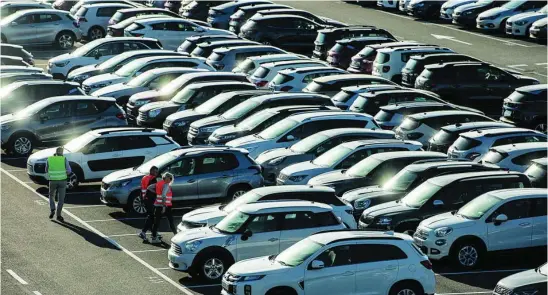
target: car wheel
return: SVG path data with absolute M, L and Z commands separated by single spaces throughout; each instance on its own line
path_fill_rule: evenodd
M 57 37 L 55 43 L 56 46 L 60 49 L 66 50 L 67 49 L 71 49 L 74 45 L 75 39 L 73 34 L 69 32 L 61 32 Z
M 124 206 L 124 211 L 127 213 L 135 213 L 141 215 L 145 215 L 147 212 L 147 207 L 145 202 L 142 198 L 139 191 L 135 191 L 137 192 L 132 193 L 128 199 L 128 201 L 125 207 Z
M 76 188 L 79 184 L 80 178 L 79 178 L 77 173 L 73 172 L 68 176 L 67 181 L 67 190 L 71 190 Z
M 212 282 L 216 282 L 221 280 L 222 276 L 228 268 L 227 263 L 223 256 L 217 253 L 212 253 L 207 257 L 203 257 L 198 265 L 200 277 L 207 281 Z
M 421 286 L 417 286 L 417 284 L 405 283 L 401 283 L 394 285 L 391 289 L 389 295 L 420 295 L 424 294 L 424 293 L 420 287 Z
M 2 33 L 1 38 L 1 42 L 3 43 L 7 43 L 7 39 Z
M 11 142 L 10 148 L 9 148 L 15 156 L 18 156 L 23 157 L 28 155 L 32 152 L 33 148 L 33 141 L 32 137 L 26 134 L 18 134 L 20 135 L 15 135 L 12 141 Z
M 477 242 L 471 241 L 463 241 L 454 246 L 450 254 L 455 264 L 461 268 L 468 269 L 473 269 L 479 265 L 483 256 L 483 249 Z
M 506 34 L 506 21 L 508 20 L 504 19 L 506 20 L 501 21 L 499 28 L 500 33 L 502 34 Z
M 547 125 L 545 121 L 540 121 L 535 123 L 533 129 L 536 131 L 542 132 L 546 134 L 547 132 Z
M 248 192 L 250 189 L 249 187 L 241 185 L 235 187 L 230 189 L 229 193 L 227 195 L 230 200 L 234 200 L 238 198 Z
M 270 46 L 274 46 L 272 42 L 269 40 L 263 40 L 261 43 L 264 45 Z
M 104 33 L 102 29 L 98 27 L 93 27 L 89 30 L 88 35 L 88 39 L 91 41 L 102 38 L 104 37 Z

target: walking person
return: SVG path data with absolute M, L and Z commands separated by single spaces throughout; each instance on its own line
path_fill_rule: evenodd
M 155 214 L 154 223 L 152 229 L 152 234 L 151 243 L 155 244 L 162 243 L 161 239 L 158 235 L 158 230 L 163 214 L 167 217 L 170 228 L 175 235 L 177 233 L 176 228 L 174 224 L 172 212 L 172 192 L 171 185 L 173 181 L 173 174 L 166 172 L 162 177 L 162 179 L 156 183 L 156 199 L 154 203 L 155 209 Z
M 145 241 L 149 241 L 146 236 L 147 231 L 151 230 L 154 222 L 154 214 L 155 208 L 154 203 L 156 199 L 156 195 L 155 186 L 151 186 L 157 183 L 158 168 L 156 166 L 152 166 L 149 171 L 149 174 L 144 176 L 141 181 L 141 197 L 145 204 L 147 211 L 147 218 L 144 225 L 142 231 L 137 235 Z
M 63 155 L 64 147 L 58 147 L 55 154 L 47 158 L 46 167 L 45 167 L 49 182 L 49 194 L 50 212 L 49 219 L 53 218 L 57 209 L 57 219 L 63 223 L 64 219 L 61 215 L 64 202 L 67 184 L 67 176 L 72 173 L 68 160 Z M 58 200 L 57 207 L 55 205 L 55 199 L 56 195 Z

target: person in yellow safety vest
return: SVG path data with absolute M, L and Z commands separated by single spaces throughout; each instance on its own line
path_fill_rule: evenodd
M 156 183 L 156 199 L 154 203 L 155 208 L 155 212 L 154 214 L 155 218 L 154 223 L 152 229 L 152 234 L 151 243 L 156 244 L 161 243 L 161 238 L 158 237 L 158 230 L 161 220 L 163 214 L 165 214 L 169 222 L 170 228 L 175 235 L 177 232 L 175 227 L 171 210 L 172 206 L 172 194 L 171 185 L 173 181 L 173 174 L 166 172 L 162 177 L 162 179 Z
M 64 202 L 67 184 L 67 176 L 73 173 L 67 159 L 63 155 L 64 147 L 58 147 L 55 154 L 47 158 L 45 170 L 49 181 L 49 193 L 50 213 L 49 218 L 52 219 L 56 211 L 55 202 L 56 195 L 58 199 L 57 210 L 57 220 L 63 223 L 64 219 L 61 215 Z

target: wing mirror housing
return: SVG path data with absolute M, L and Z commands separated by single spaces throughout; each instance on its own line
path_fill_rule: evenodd
M 433 206 L 436 207 L 442 207 L 444 206 L 444 202 L 440 200 L 434 200 L 433 202 Z
M 97 51 L 94 56 L 94 57 L 97 61 L 100 57 L 101 59 L 102 54 L 101 53 Z
M 319 260 L 313 260 L 310 266 L 310 269 L 315 269 L 315 270 L 324 268 L 324 262 Z
M 507 221 L 508 221 L 508 219 L 507 215 L 503 214 L 500 214 L 496 216 L 494 220 L 494 225 L 498 225 L 497 226 Z
M 286 138 L 287 141 L 294 141 L 295 139 L 296 138 L 292 135 L 287 135 Z
M 241 237 L 242 240 L 245 241 L 249 239 L 249 237 L 253 236 L 252 235 L 252 234 L 251 230 L 247 229 L 246 229 L 243 233 Z

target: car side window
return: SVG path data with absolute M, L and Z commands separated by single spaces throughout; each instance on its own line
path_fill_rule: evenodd
M 198 159 L 198 173 L 201 174 L 212 173 L 224 171 L 228 171 L 234 169 L 238 167 L 238 161 L 234 155 L 229 153 L 222 154 L 220 153 L 218 154 L 207 154 L 203 156 Z
M 350 155 L 335 167 L 335 169 L 347 169 L 349 168 L 360 161 L 370 156 L 375 153 L 375 149 L 363 149 L 353 153 Z
M 531 211 L 530 216 L 533 217 L 546 216 L 547 214 L 547 199 L 545 198 L 533 198 L 535 199 L 531 199 Z
M 529 165 L 530 163 L 533 159 L 542 158 L 547 156 L 547 151 L 545 150 L 541 150 L 543 151 L 535 151 L 523 154 L 512 159 L 511 162 L 514 164 L 523 166 L 524 165 Z
M 99 17 L 111 17 L 115 14 L 118 9 L 122 9 L 125 7 L 106 7 L 102 8 L 99 8 L 97 11 L 96 16 Z
M 122 140 L 122 150 L 131 150 L 135 149 L 152 148 L 156 146 L 156 145 L 149 136 L 143 135 L 139 136 L 130 136 L 120 137 L 120 140 Z
M 303 79 L 302 82 L 307 84 L 310 83 L 317 77 L 316 74 L 308 74 L 310 75 L 306 75 Z
M 279 215 L 271 214 L 265 214 L 261 215 L 257 215 L 247 224 L 246 228 L 250 230 L 254 234 L 259 233 L 276 231 L 280 230 L 279 221 Z
M 90 101 L 81 101 L 75 103 L 75 110 L 74 112 L 75 116 L 89 116 L 94 115 L 99 113 L 99 111 L 95 105 Z
M 107 56 L 116 55 L 122 53 L 124 50 L 124 43 L 118 42 L 111 42 L 104 44 L 92 50 L 85 55 L 88 57 L 103 56 Z
M 167 30 L 167 23 L 155 23 L 157 24 L 152 24 L 151 26 L 152 30 Z
M 113 146 L 114 142 L 110 142 L 110 146 L 108 141 L 107 143 L 108 138 L 98 138 L 84 148 L 81 152 L 85 154 L 96 154 L 101 153 L 112 152 L 115 147 Z
M 529 199 L 519 199 L 521 200 L 516 200 L 508 202 L 502 205 L 494 211 L 486 221 L 489 222 L 493 222 L 494 218 L 500 214 L 505 214 L 508 218 L 508 220 L 515 220 L 529 217 L 530 201 Z
M 66 118 L 70 117 L 71 112 L 70 109 L 70 104 L 66 102 L 59 102 L 51 105 L 47 107 L 42 110 L 41 115 L 42 116 L 49 120 Z
M 359 244 L 353 246 L 352 256 L 352 260 L 356 263 L 367 263 L 383 261 L 387 261 L 405 259 L 407 258 L 407 255 L 398 247 L 394 245 L 384 244 Z
M 27 24 L 35 23 L 38 22 L 39 16 L 40 15 L 32 14 L 27 14 L 16 19 L 15 22 L 20 25 Z M 35 19 L 36 17 L 36 21 Z
M 166 169 L 165 168 L 165 172 L 169 172 L 171 173 L 176 177 L 195 175 L 196 161 L 194 158 L 184 158 L 168 165 Z
M 41 23 L 46 23 L 51 22 L 60 21 L 61 19 L 58 15 L 54 14 L 42 14 L 38 16 L 38 22 Z
M 283 225 L 282 226 L 282 230 L 292 230 L 309 228 L 316 227 L 312 212 L 296 212 L 292 213 L 286 213 L 282 221 Z
M 315 260 L 319 260 L 323 262 L 325 268 L 349 265 L 353 264 L 352 258 L 352 254 L 351 245 L 339 245 L 341 246 L 336 246 L 326 250 L 319 255 Z
M 508 76 L 506 73 L 496 68 L 492 67 L 481 67 L 483 68 L 478 68 L 478 75 L 485 81 L 493 81 L 497 82 L 507 80 Z
M 315 149 L 311 150 L 311 153 L 315 154 L 317 156 L 322 154 L 341 143 L 341 140 L 339 139 L 329 139 L 321 144 L 317 147 Z
M 315 225 L 316 226 L 320 227 L 331 226 L 335 226 L 341 224 L 337 218 L 333 213 L 334 212 L 327 211 L 329 212 L 321 212 L 313 214 L 312 218 Z M 327 204 L 332 203 L 334 202 L 325 202 Z M 341 204 L 337 204 L 335 205 L 339 205 Z

